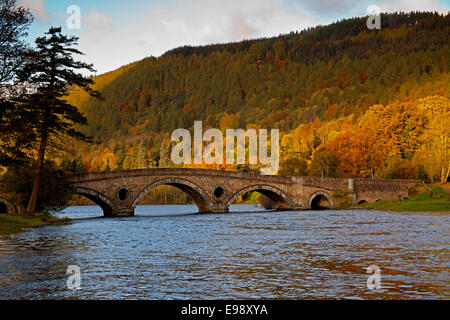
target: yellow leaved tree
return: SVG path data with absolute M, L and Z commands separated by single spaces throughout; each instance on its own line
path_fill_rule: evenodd
M 432 96 L 419 100 L 419 108 L 423 110 L 426 114 L 429 122 L 426 130 L 424 134 L 425 142 L 424 147 L 428 152 L 428 167 L 438 171 L 439 173 L 441 183 L 444 183 L 448 180 L 450 172 L 450 102 L 449 98 L 441 96 Z

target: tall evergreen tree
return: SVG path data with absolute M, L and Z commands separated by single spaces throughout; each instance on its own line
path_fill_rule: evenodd
M 10 166 L 18 162 L 17 160 L 26 158 L 23 151 L 27 146 L 33 134 L 24 125 L 20 110 L 15 100 L 26 93 L 25 81 L 20 81 L 18 76 L 30 50 L 23 39 L 27 36 L 27 30 L 33 18 L 29 11 L 21 7 L 17 6 L 16 0 L 0 0 L 0 165 Z
M 169 148 L 168 144 L 163 141 L 162 140 L 160 150 L 160 154 L 159 165 L 158 163 L 159 168 L 169 168 L 171 163 L 170 159 L 170 155 Z
M 126 154 L 122 165 L 122 169 L 127 170 L 135 169 L 134 168 L 133 154 L 133 150 L 131 147 Z
M 124 145 L 122 144 L 117 144 L 114 149 L 114 153 L 117 157 L 117 169 L 119 170 L 123 169 L 123 165 L 126 155 L 126 150 Z
M 138 147 L 137 160 L 136 159 L 137 165 L 137 169 L 144 169 L 148 167 L 147 161 L 146 158 L 146 150 L 142 140 L 141 140 Z
M 64 99 L 70 88 L 76 86 L 82 89 L 94 97 L 101 98 L 100 93 L 90 89 L 94 81 L 75 71 L 84 69 L 95 73 L 92 65 L 74 60 L 73 54 L 83 54 L 72 46 L 77 44 L 78 37 L 69 37 L 61 34 L 61 28 L 52 28 L 44 36 L 36 39 L 37 49 L 25 67 L 22 76 L 28 79 L 29 84 L 33 87 L 34 92 L 21 101 L 23 108 L 27 114 L 27 119 L 34 130 L 36 135 L 36 146 L 37 152 L 36 171 L 33 186 L 33 191 L 28 204 L 27 210 L 30 214 L 35 212 L 41 182 L 42 166 L 48 146 L 60 148 L 66 138 L 69 137 L 89 142 L 89 138 L 75 128 L 75 125 L 87 125 L 87 120 L 84 115 L 80 113 L 76 106 L 70 104 Z

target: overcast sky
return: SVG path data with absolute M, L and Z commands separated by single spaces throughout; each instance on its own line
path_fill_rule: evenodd
M 368 5 L 377 5 L 384 12 L 426 10 L 448 13 L 450 5 L 450 0 L 287 0 L 131 0 L 19 0 L 20 4 L 30 9 L 36 18 L 30 31 L 30 41 L 43 34 L 51 26 L 62 26 L 64 33 L 79 36 L 79 49 L 87 55 L 81 59 L 94 64 L 98 74 L 113 70 L 121 66 L 148 56 L 159 56 L 168 50 L 185 45 L 198 45 L 236 41 L 247 39 L 273 36 L 347 18 L 366 15 Z M 81 30 L 68 30 L 66 22 L 69 16 L 66 9 L 72 5 L 77 5 L 81 10 Z

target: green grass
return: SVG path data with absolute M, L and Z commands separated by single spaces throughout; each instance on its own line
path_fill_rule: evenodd
M 445 191 L 442 187 L 433 187 L 430 191 L 419 193 L 403 201 L 397 200 L 382 200 L 375 202 L 362 204 L 361 207 L 369 209 L 374 209 L 396 211 L 410 211 L 433 212 L 450 212 L 450 193 Z
M 36 227 L 44 225 L 57 224 L 61 224 L 66 223 L 70 219 L 61 219 L 57 218 L 46 212 L 45 212 L 33 217 L 27 218 L 20 216 L 12 216 L 4 214 L 0 214 L 0 235 L 8 235 L 21 232 L 26 231 L 27 228 Z

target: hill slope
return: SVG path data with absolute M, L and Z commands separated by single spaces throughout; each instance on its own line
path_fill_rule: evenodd
M 81 160 L 86 169 L 95 171 L 122 168 L 128 169 L 156 165 L 167 166 L 159 158 L 166 158 L 167 146 L 162 143 L 175 128 L 192 128 L 194 120 L 203 120 L 205 127 L 230 128 L 279 128 L 283 135 L 284 158 L 293 158 L 292 154 L 306 161 L 308 173 L 314 172 L 311 167 L 315 153 L 346 129 L 360 126 L 359 122 L 373 105 L 412 101 L 431 96 L 448 97 L 450 52 L 449 42 L 450 17 L 426 12 L 422 13 L 382 15 L 382 30 L 367 30 L 365 18 L 355 18 L 273 38 L 197 47 L 183 47 L 172 50 L 158 58 L 148 58 L 94 79 L 97 87 L 106 97 L 105 101 L 99 102 L 75 92 L 67 99 L 77 104 L 87 116 L 90 124 L 84 130 L 99 143 L 91 146 L 76 145 L 68 158 Z M 367 169 L 344 170 L 340 168 L 328 174 L 364 176 Z M 411 160 L 419 146 L 409 153 L 402 150 L 397 151 L 401 160 Z M 384 160 L 370 164 L 379 168 L 387 166 Z

